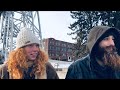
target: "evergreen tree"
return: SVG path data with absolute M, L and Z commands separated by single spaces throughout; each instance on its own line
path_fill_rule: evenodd
M 112 27 L 116 27 L 116 28 L 120 29 L 120 11 L 70 11 L 71 15 L 72 18 L 75 19 L 75 22 L 69 25 L 71 26 L 67 27 L 69 28 L 73 31 L 72 32 L 68 34 L 70 35 L 74 34 L 77 36 L 73 38 L 73 39 L 77 41 L 75 47 L 76 51 L 75 52 L 76 58 L 79 58 L 84 56 L 88 54 L 88 50 L 86 48 L 87 37 L 91 28 L 98 25 L 107 25 Z

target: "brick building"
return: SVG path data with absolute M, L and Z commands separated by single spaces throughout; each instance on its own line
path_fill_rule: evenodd
M 63 41 L 57 40 L 53 38 L 46 38 L 48 39 L 44 39 L 43 42 L 44 47 L 45 51 L 47 51 L 49 55 L 50 59 L 57 60 L 66 61 L 70 61 L 74 60 L 74 43 L 65 42 Z

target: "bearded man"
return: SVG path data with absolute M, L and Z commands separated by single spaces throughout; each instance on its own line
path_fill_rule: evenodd
M 113 27 L 105 26 L 96 26 L 91 29 L 89 34 L 88 36 L 87 45 L 89 52 L 90 53 L 86 56 L 80 59 L 75 61 L 74 63 L 69 66 L 67 74 L 65 79 L 120 79 L 120 35 L 119 30 Z

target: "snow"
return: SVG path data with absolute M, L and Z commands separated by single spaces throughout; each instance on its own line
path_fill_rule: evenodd
M 68 68 L 73 62 L 62 61 L 56 60 L 49 60 L 49 61 L 52 65 L 54 68 Z
M 56 70 L 57 73 L 59 77 L 59 79 L 65 79 L 67 72 L 68 68 L 73 62 L 74 61 L 70 62 L 66 61 L 52 60 L 50 59 L 49 61 Z

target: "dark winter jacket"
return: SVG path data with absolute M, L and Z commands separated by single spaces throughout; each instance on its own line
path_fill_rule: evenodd
M 59 78 L 53 66 L 48 62 L 47 64 L 46 62 L 46 71 L 47 79 L 59 79 Z M 8 69 L 7 68 L 7 64 L 4 64 L 0 66 L 0 79 L 10 79 L 9 76 L 9 72 L 7 71 Z M 34 75 L 33 77 L 27 76 L 30 74 L 26 74 L 24 78 L 25 79 L 35 79 Z M 28 73 L 29 73 L 29 72 L 28 71 Z
M 66 75 L 66 78 L 64 79 L 120 79 L 120 72 L 117 72 L 110 69 L 112 68 L 105 68 L 99 65 L 96 61 L 93 56 L 94 56 L 95 51 L 94 50 L 95 47 L 97 42 L 106 34 L 110 32 L 114 33 L 115 37 L 115 42 L 118 54 L 120 55 L 120 35 L 119 31 L 115 28 L 110 27 L 106 26 L 98 26 L 94 27 L 93 29 L 91 29 L 88 37 L 87 46 L 89 50 L 89 55 L 86 55 L 88 56 L 82 58 L 82 59 L 77 60 L 72 64 L 69 66 L 68 71 Z

